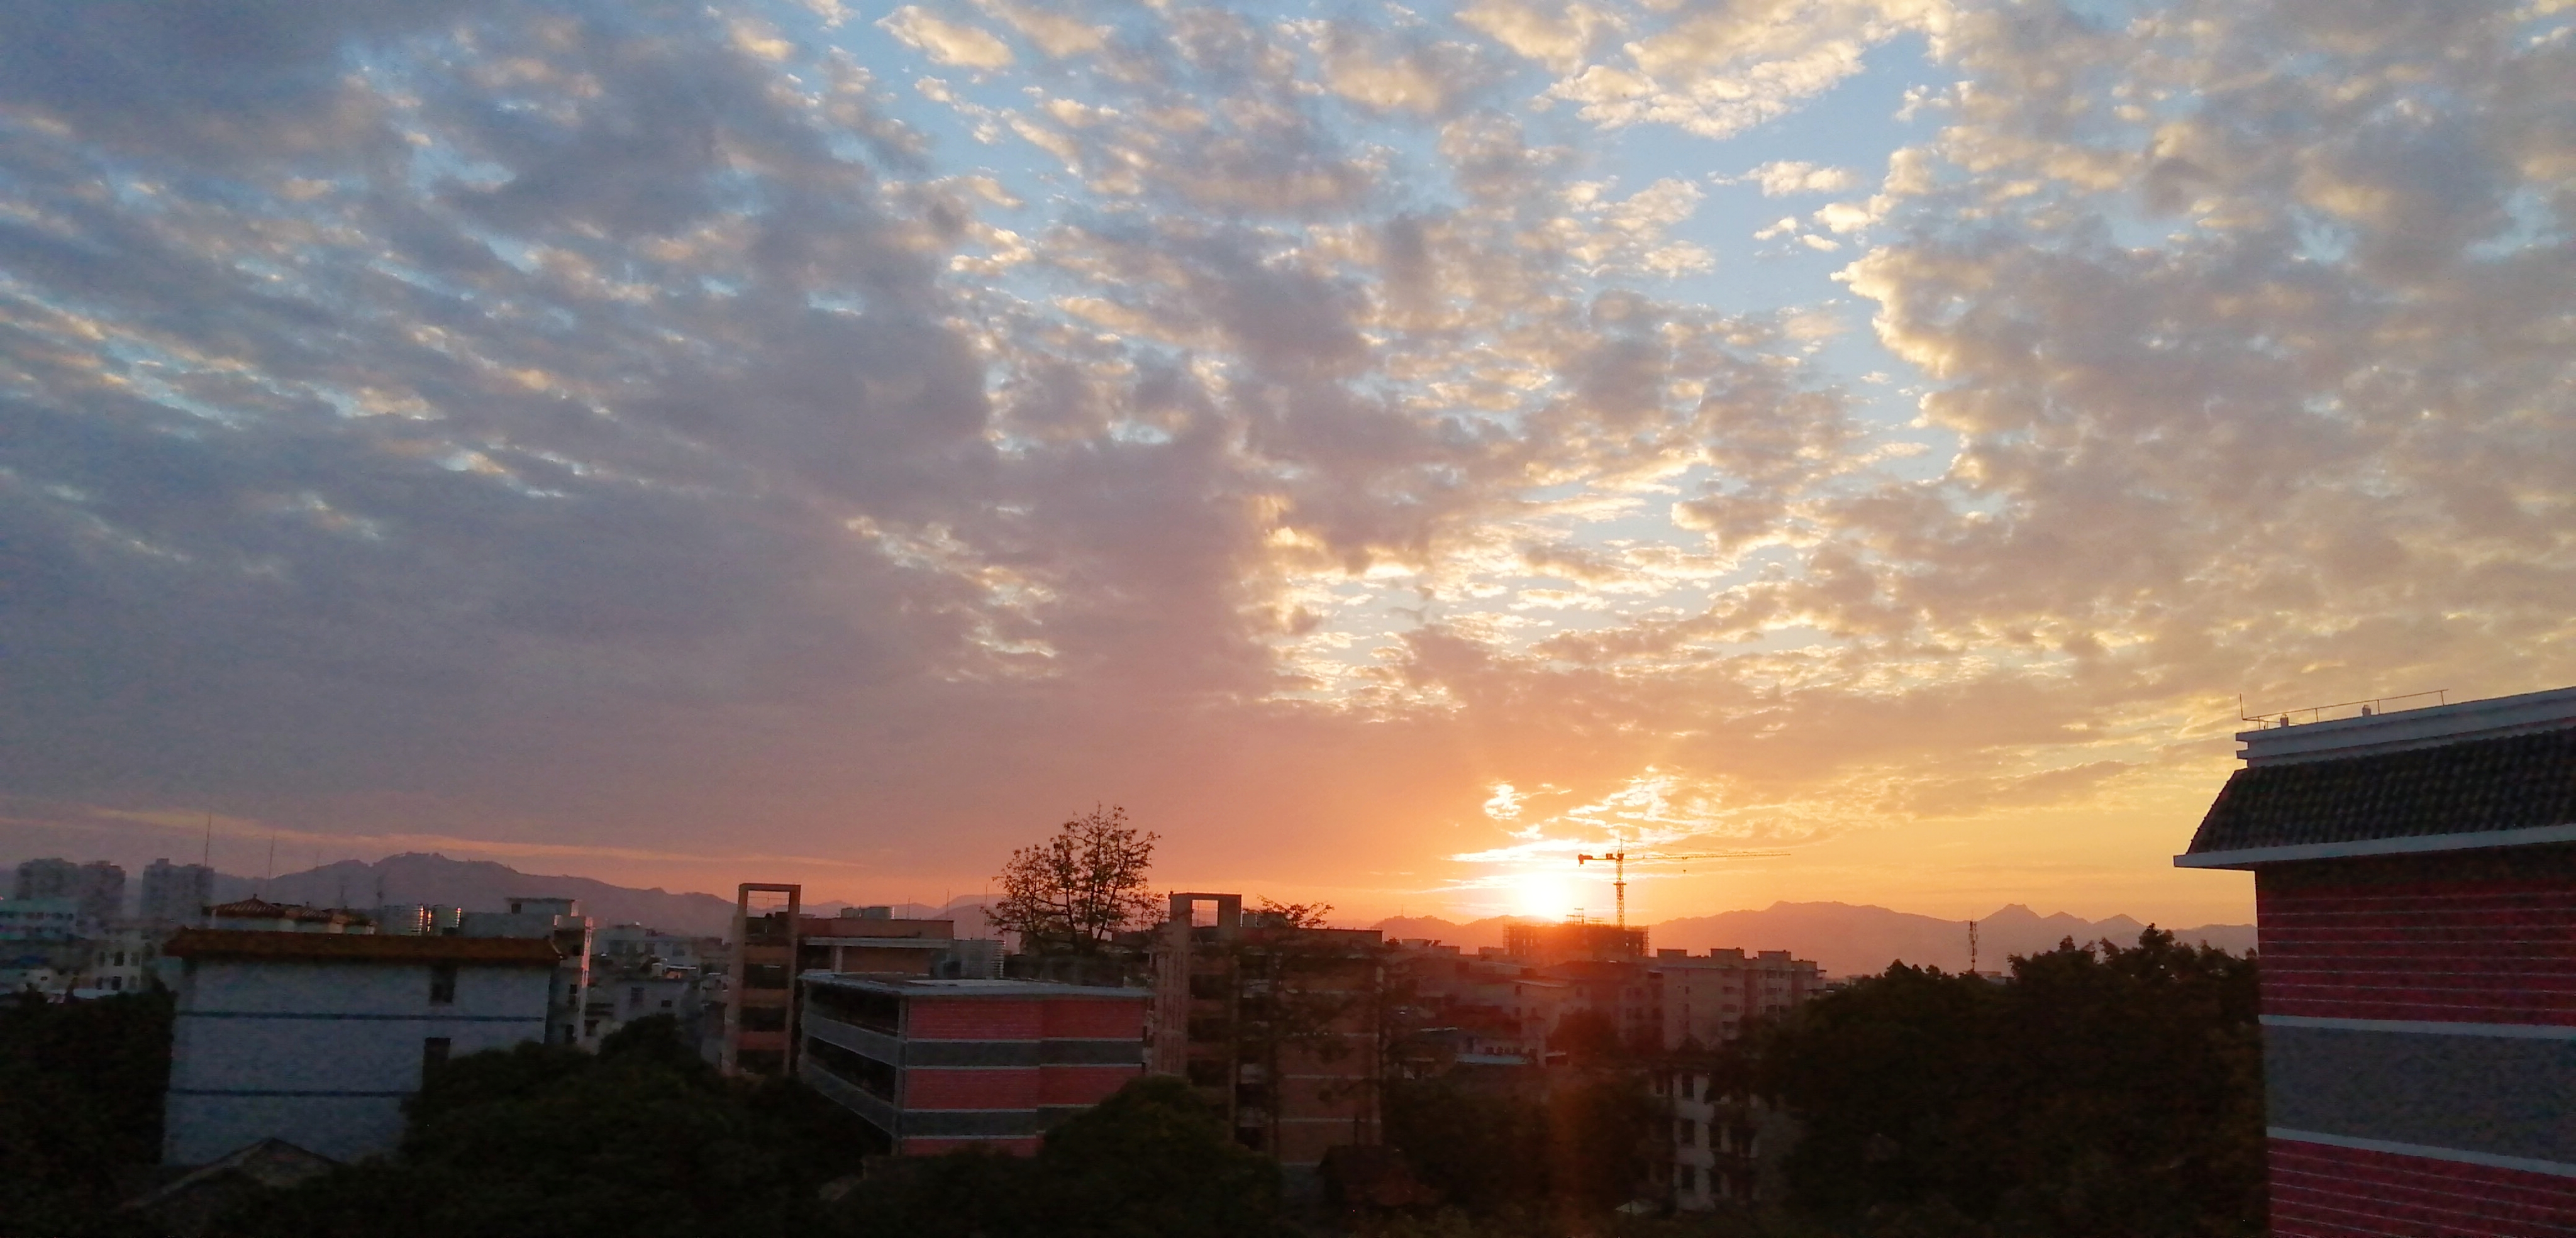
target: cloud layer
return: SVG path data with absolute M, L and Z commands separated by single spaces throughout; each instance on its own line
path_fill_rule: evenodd
M 217 806 L 298 829 L 662 853 L 817 856 L 972 884 L 1013 841 L 1096 799 L 1127 802 L 1191 874 L 1430 899 L 1619 832 L 1668 847 L 1801 845 L 1919 822 L 2141 801 L 2188 817 L 2223 764 L 2238 693 L 2259 709 L 2437 685 L 2475 695 L 2571 683 L 2576 521 L 2576 45 L 2565 6 L 1782 4 L 1468 6 L 1450 22 L 1392 10 L 1319 20 L 1220 7 L 920 3 L 870 22 L 840 7 L 465 3 L 21 6 L 0 34 L 0 784 L 37 814 Z M 1733 153 L 1885 60 L 1923 73 L 1883 163 Z M 1845 265 L 1784 308 L 1745 309 L 1771 250 L 1704 225 L 1716 193 L 1800 210 L 1763 234 Z M 1621 162 L 1661 141 L 1705 166 Z

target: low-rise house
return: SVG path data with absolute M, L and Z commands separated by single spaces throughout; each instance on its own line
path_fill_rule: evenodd
M 899 1154 L 928 1155 L 973 1145 L 1020 1153 L 1033 1152 L 1048 1127 L 1097 1103 L 1144 1071 L 1146 991 L 999 979 L 950 979 L 808 973 L 800 978 L 803 1044 L 797 1058 L 803 1081 L 880 1131 Z
M 254 897 L 210 907 L 207 912 L 210 927 L 220 930 L 346 934 L 373 934 L 377 928 L 373 917 L 352 910 L 277 903 Z
M 551 941 L 538 938 L 468 938 L 317 932 L 184 929 L 162 946 L 162 954 L 178 963 L 171 1068 L 165 1107 L 164 1162 L 173 1165 L 203 1165 L 266 1138 L 342 1161 L 393 1149 L 403 1127 L 402 1101 L 419 1089 L 424 1073 L 451 1056 L 541 1039 L 548 1022 L 548 982 L 560 956 Z

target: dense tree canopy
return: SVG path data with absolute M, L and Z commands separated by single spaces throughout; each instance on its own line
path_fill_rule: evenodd
M 2149 929 L 2134 947 L 2072 945 L 2015 961 L 2008 984 L 1903 966 L 1815 1000 L 1767 1031 L 1755 1048 L 1761 1085 L 1793 1109 L 1806 1129 L 1787 1166 L 1799 1204 L 1824 1216 L 1868 1222 L 1875 1233 L 2086 1237 L 2259 1234 L 2263 1223 L 2262 1112 L 2254 962 Z
M 1276 1163 L 1236 1143 L 1219 1116 L 1176 1077 L 1149 1075 L 1051 1131 L 1035 1158 L 1020 1159 L 969 1150 L 917 1162 L 885 1180 L 868 1182 L 844 1201 L 841 1216 L 852 1238 L 1261 1238 L 1279 1232 L 1280 1185 Z
M 1391 1086 L 1386 1109 L 1387 1141 L 1403 1151 L 1415 1174 L 1453 1206 L 1482 1217 L 1545 1217 L 1563 1223 L 1601 1215 L 1633 1199 L 1646 1177 L 1651 1115 L 1642 1075 L 1626 1069 L 1586 1070 L 1551 1080 L 1549 1086 L 1528 1091 L 1500 1090 L 1439 1079 L 1399 1081 Z
M 68 1235 L 124 1232 L 112 1209 L 134 1169 L 158 1163 L 170 1047 L 171 1001 L 166 993 L 154 992 L 62 1003 L 0 995 L 0 1232 Z
M 285 1233 L 373 1238 L 446 1238 L 466 1234 L 618 1238 L 806 1230 L 827 1221 L 822 1186 L 858 1171 L 869 1138 L 855 1121 L 792 1082 L 748 1083 L 720 1078 L 687 1047 L 667 1015 L 632 1023 L 607 1039 L 596 1055 L 534 1043 L 455 1059 L 433 1073 L 413 1103 L 404 1141 L 395 1157 L 361 1162 L 286 1191 L 252 1200 L 223 1220 L 219 1233 L 247 1238 Z

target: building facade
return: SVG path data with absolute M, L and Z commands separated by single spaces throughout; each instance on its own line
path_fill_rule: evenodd
M 727 981 L 720 993 L 716 1017 L 722 1018 L 718 1049 L 718 1065 L 725 1074 L 781 1075 L 794 1073 L 797 989 L 793 981 L 798 965 L 801 910 L 800 884 L 741 883 L 730 941 L 732 951 Z
M 183 929 L 161 947 L 177 963 L 171 1070 L 165 1107 L 164 1164 L 202 1165 L 262 1139 L 277 1139 L 342 1162 L 393 1149 L 402 1133 L 404 1099 L 418 1091 L 425 1071 L 449 1057 L 541 1038 L 547 1023 L 548 982 L 559 959 L 552 942 L 535 938 L 478 939 L 371 934 Z
M 1671 1203 L 1678 1212 L 1711 1211 L 1726 1203 L 1743 1204 L 1774 1201 L 1786 1196 L 1781 1158 L 1795 1140 L 1796 1124 L 1788 1115 L 1750 1092 L 1726 1088 L 1717 1073 L 1699 1065 L 1666 1065 L 1654 1071 L 1653 1097 L 1668 1123 L 1670 1146 L 1669 1186 Z
M 202 924 L 207 909 L 214 901 L 212 868 L 198 864 L 175 865 L 164 858 L 154 860 L 142 872 L 136 913 L 138 918 L 148 923 L 172 926 Z
M 705 1018 L 716 1030 L 716 1060 L 727 1073 L 771 1074 L 796 1073 L 795 1057 L 804 1039 L 798 1032 L 802 991 L 794 977 L 810 972 L 897 977 L 993 978 L 1001 973 L 998 940 L 957 938 L 951 919 L 893 918 L 889 906 L 848 907 L 831 916 L 804 915 L 800 885 L 745 883 L 739 887 L 735 923 L 723 967 L 706 967 L 720 976 L 706 986 Z
M 802 1011 L 798 1074 L 808 1084 L 882 1133 L 898 1154 L 927 1156 L 971 1145 L 1031 1153 L 1051 1125 L 1104 1099 L 1144 1071 L 1146 991 L 1011 980 L 810 974 L 800 977 Z
M 1387 959 L 1379 932 L 1290 926 L 1263 912 L 1244 913 L 1240 894 L 1172 894 L 1169 919 L 1152 934 L 1154 977 L 1150 1062 L 1155 1071 L 1182 1076 L 1227 1119 L 1241 1143 L 1272 1155 L 1291 1170 L 1312 1169 L 1335 1147 L 1380 1143 L 1379 1099 L 1383 1061 L 1381 1008 Z M 1195 923 L 1204 904 L 1207 923 Z
M 66 899 L 76 903 L 80 915 L 92 924 L 102 926 L 122 916 L 125 875 L 121 867 L 103 860 L 80 864 L 60 858 L 45 858 L 21 862 L 14 871 L 14 899 Z
M 1642 959 L 1647 955 L 1648 930 L 1587 921 L 1571 921 L 1551 924 L 1515 924 L 1506 926 L 1506 955 L 1529 966 L 1544 968 L 1568 962 L 1621 962 Z
M 577 899 L 529 896 L 508 898 L 504 912 L 459 912 L 455 935 L 468 938 L 513 938 L 546 940 L 557 949 L 558 961 L 549 991 L 548 1021 L 544 1039 L 548 1043 L 595 1047 L 601 1032 L 602 1017 L 591 1012 L 591 965 L 594 923 L 581 914 Z M 433 922 L 437 909 L 430 909 Z
M 2245 764 L 2222 789 L 2178 866 L 2252 871 L 2257 903 L 2272 1233 L 2283 1238 L 2368 1233 L 2576 1234 L 2576 953 L 2576 688 L 2239 733 Z
M 1661 999 L 1661 1047 L 1669 1052 L 1690 1045 L 1713 1047 L 1739 1038 L 1748 1019 L 1781 1015 L 1823 990 L 1820 969 L 1813 961 L 1795 959 L 1789 951 L 1759 951 L 1749 956 L 1743 949 L 1711 949 L 1704 957 L 1677 950 L 1660 950 L 1650 969 L 1658 976 Z

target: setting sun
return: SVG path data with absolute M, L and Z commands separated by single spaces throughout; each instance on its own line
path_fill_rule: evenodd
M 1526 871 L 1513 876 L 1509 888 L 1512 914 L 1553 919 L 1571 916 L 1576 910 L 1583 894 L 1572 876 L 1540 871 Z

